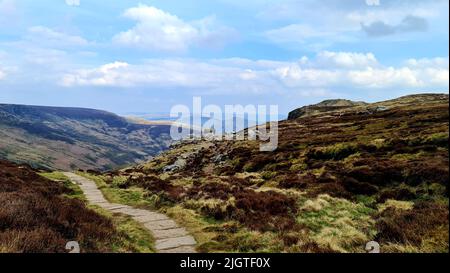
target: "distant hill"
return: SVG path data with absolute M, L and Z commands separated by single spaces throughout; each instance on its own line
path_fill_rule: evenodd
M 136 113 L 124 116 L 129 120 L 135 123 L 143 124 L 158 125 L 171 125 L 175 124 L 185 126 L 190 126 L 193 122 L 194 118 L 199 118 L 203 127 L 207 122 L 210 122 L 211 118 L 206 116 L 197 116 L 191 115 L 184 118 L 180 120 L 178 118 L 174 118 L 170 117 L 170 114 L 142 114 Z M 249 117 L 247 112 L 247 114 L 243 115 L 234 114 L 233 118 L 227 118 L 224 114 L 220 120 L 219 117 L 213 117 L 212 120 L 222 124 L 222 130 L 226 133 L 232 133 L 239 130 L 239 128 L 235 128 L 234 124 L 242 124 L 243 128 L 251 127 L 252 124 L 257 124 L 258 117 Z M 279 114 L 277 118 L 272 119 L 281 120 L 286 118 L 286 115 Z M 270 115 L 265 116 L 267 122 L 271 119 Z M 229 125 L 233 123 L 233 126 Z
M 416 94 L 400 97 L 395 99 L 374 103 L 368 103 L 360 101 L 354 101 L 342 99 L 338 99 L 326 100 L 319 103 L 299 108 L 289 113 L 288 120 L 294 120 L 300 118 L 316 116 L 332 115 L 336 116 L 343 115 L 346 113 L 357 112 L 361 114 L 373 113 L 386 111 L 391 108 L 403 106 L 433 104 L 439 103 L 448 99 L 448 94 Z
M 105 170 L 140 162 L 146 160 L 168 148 L 170 144 L 170 125 L 156 125 L 138 124 L 114 114 L 104 111 L 90 109 L 0 104 L 0 158 L 16 162 L 27 163 L 34 167 L 65 170 L 80 169 Z

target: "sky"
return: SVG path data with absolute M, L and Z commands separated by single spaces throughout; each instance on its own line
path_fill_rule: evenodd
M 286 113 L 298 107 L 332 98 L 341 98 L 374 102 L 409 94 L 430 92 L 449 93 L 449 0 L 182 0 L 123 0 L 117 1 L 95 0 L 0 0 L 0 103 L 87 107 L 106 110 L 121 114 L 132 113 L 168 113 L 175 104 L 192 105 L 192 96 L 201 96 L 204 104 L 279 105 L 279 113 Z

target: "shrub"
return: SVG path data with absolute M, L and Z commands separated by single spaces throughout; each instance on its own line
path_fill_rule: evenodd
M 367 207 L 363 204 L 356 204 L 344 199 L 332 197 L 326 194 L 323 194 L 314 199 L 310 199 L 305 202 L 300 209 L 297 221 L 310 229 L 312 233 L 312 238 L 317 242 L 320 247 L 326 248 L 340 252 L 355 251 L 355 249 L 363 250 L 365 244 L 372 239 L 374 221 L 371 219 L 372 209 Z
M 389 189 L 382 191 L 377 199 L 378 202 L 382 203 L 390 199 L 405 201 L 412 200 L 416 199 L 417 197 L 416 193 L 405 187 L 396 187 L 398 188 Z
M 329 159 L 337 160 L 341 160 L 357 152 L 358 151 L 357 146 L 353 144 L 343 143 L 339 143 L 332 146 L 330 146 L 323 148 L 310 150 L 307 154 L 307 157 L 311 159 L 322 160 L 331 160 Z
M 295 217 L 294 216 L 297 210 L 296 199 L 280 193 L 270 191 L 264 192 L 256 192 L 252 190 L 244 190 L 235 193 L 235 205 L 229 205 L 226 210 L 228 217 L 233 220 L 236 220 L 253 230 L 268 231 L 295 230 L 298 226 L 295 221 Z
M 415 204 L 412 210 L 406 210 L 390 207 L 386 209 L 377 216 L 377 221 L 376 225 L 378 232 L 376 240 L 382 243 L 399 243 L 407 245 L 420 246 L 423 241 L 439 235 L 434 234 L 436 229 L 443 227 L 447 234 L 447 248 L 448 246 L 449 213 L 448 206 L 432 202 L 421 202 L 416 204 Z
M 265 180 L 269 180 L 275 177 L 276 177 L 277 173 L 272 171 L 265 171 L 261 173 L 261 177 Z
M 68 241 L 79 241 L 82 252 L 94 252 L 105 251 L 103 244 L 109 241 L 115 230 L 110 220 L 85 207 L 80 200 L 67 198 L 60 195 L 71 191 L 61 184 L 47 179 L 39 175 L 33 170 L 25 166 L 20 167 L 0 160 L 0 250 L 10 252 L 66 252 L 65 245 Z
M 248 162 L 243 168 L 244 171 L 249 172 L 254 172 L 258 171 L 262 169 L 267 165 L 273 162 L 274 160 L 272 155 L 264 154 L 260 154 L 251 158 Z
M 343 179 L 341 183 L 348 192 L 359 195 L 370 195 L 374 194 L 378 192 L 378 188 L 375 186 L 365 182 L 360 182 L 357 180 L 353 178 L 349 177 Z

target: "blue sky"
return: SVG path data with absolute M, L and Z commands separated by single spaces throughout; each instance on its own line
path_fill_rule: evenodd
M 141 1 L 53 0 L 0 0 L 0 103 L 12 103 L 88 107 L 109 110 L 117 113 L 138 112 L 168 112 L 174 104 L 191 104 L 193 96 L 202 96 L 204 103 L 227 104 L 278 104 L 283 114 L 297 107 L 329 98 L 344 98 L 357 100 L 376 101 L 419 92 L 448 92 L 448 52 L 449 40 L 447 0 L 276 0 L 182 0 Z

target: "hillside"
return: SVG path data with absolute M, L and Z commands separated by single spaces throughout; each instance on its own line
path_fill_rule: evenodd
M 0 104 L 0 158 L 21 163 L 27 163 L 35 167 L 62 170 L 83 169 L 106 170 L 144 161 L 168 148 L 170 141 L 169 131 L 171 126 L 165 125 L 154 125 L 136 124 L 114 114 L 103 111 L 88 109 L 32 106 Z
M 403 97 L 398 99 L 372 104 L 359 103 L 350 105 L 331 106 L 336 108 L 282 121 L 279 125 L 279 146 L 275 152 L 268 153 L 260 152 L 258 142 L 242 141 L 200 142 L 182 144 L 144 164 L 118 171 L 97 175 L 96 179 L 104 180 L 109 192 L 117 192 L 119 199 L 129 203 L 150 206 L 175 218 L 192 233 L 200 244 L 199 251 L 210 252 L 220 251 L 241 252 L 364 252 L 366 243 L 373 240 L 379 243 L 383 252 L 448 252 L 449 242 L 448 202 L 449 164 L 448 142 L 449 134 L 449 95 L 429 94 Z M 327 102 L 316 107 L 331 107 Z
M 141 245 L 149 242 L 148 235 L 135 223 L 131 220 L 117 216 L 105 215 L 97 208 L 88 208 L 80 194 L 79 188 L 67 181 L 61 180 L 57 181 L 49 180 L 28 166 L 15 164 L 0 160 L 0 253 L 67 253 L 66 244 L 70 241 L 78 241 L 81 253 L 116 252 L 138 252 L 142 250 Z M 49 177 L 56 177 L 54 173 Z

